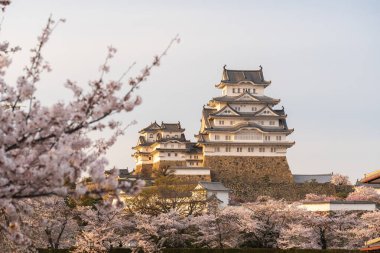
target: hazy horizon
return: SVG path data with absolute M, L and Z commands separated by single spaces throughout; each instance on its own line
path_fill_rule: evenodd
M 288 160 L 293 174 L 316 174 L 333 172 L 348 175 L 353 181 L 366 173 L 380 169 L 380 154 L 379 103 L 380 31 L 380 1 L 206 1 L 92 1 L 88 0 L 78 1 L 19 0 L 13 2 L 6 11 L 0 36 L 12 44 L 21 46 L 23 50 L 15 55 L 6 80 L 13 82 L 28 60 L 29 50 L 36 44 L 36 39 L 50 14 L 57 18 L 66 18 L 67 22 L 59 26 L 53 34 L 44 54 L 53 67 L 53 72 L 43 75 L 38 95 L 41 100 L 49 104 L 59 100 L 67 100 L 71 94 L 62 86 L 66 79 L 72 79 L 85 86 L 90 79 L 99 76 L 98 68 L 105 58 L 107 45 L 113 45 L 119 50 L 111 65 L 110 79 L 117 79 L 132 62 L 137 61 L 137 65 L 132 73 L 136 73 L 152 60 L 153 56 L 160 53 L 178 32 L 182 42 L 172 48 L 159 67 L 137 93 L 143 97 L 143 104 L 132 112 L 116 117 L 126 123 L 137 119 L 138 124 L 129 128 L 127 132 L 109 152 L 108 157 L 112 164 L 120 168 L 133 167 L 132 148 L 137 143 L 138 131 L 154 121 L 180 122 L 186 130 L 186 137 L 192 140 L 199 129 L 202 107 L 210 98 L 221 95 L 214 85 L 220 81 L 223 65 L 230 69 L 258 69 L 262 64 L 265 78 L 273 82 L 266 90 L 266 95 L 281 99 L 279 107 L 284 106 L 288 117 L 288 126 L 296 129 L 289 139 L 296 140 L 296 145 L 288 150 Z

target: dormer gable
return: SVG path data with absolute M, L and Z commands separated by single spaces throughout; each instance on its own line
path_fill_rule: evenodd
M 256 116 L 281 116 L 281 115 L 276 113 L 273 109 L 268 106 L 266 106 L 256 113 Z
M 212 114 L 209 115 L 219 116 L 230 115 L 234 115 L 239 116 L 240 114 L 233 109 L 230 105 L 227 104 L 227 105 L 218 111 Z
M 249 93 L 247 92 L 244 93 L 236 98 L 235 101 L 260 101 L 257 99 Z

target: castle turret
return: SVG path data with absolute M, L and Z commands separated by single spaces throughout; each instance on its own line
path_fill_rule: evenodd
M 184 133 L 185 129 L 181 127 L 181 123 L 166 123 L 162 122 L 161 125 L 154 122 L 147 127 L 139 131 L 140 134 L 137 145 L 133 148 L 136 152 L 132 155 L 136 161 L 136 166 L 135 170 L 137 174 L 141 174 L 145 176 L 151 176 L 153 170 L 160 169 L 172 169 L 178 174 L 194 173 L 192 174 L 205 173 L 209 175 L 209 171 L 203 172 L 204 169 L 197 170 L 195 169 L 201 167 L 203 161 L 202 156 L 202 149 L 196 146 L 194 142 L 187 140 Z

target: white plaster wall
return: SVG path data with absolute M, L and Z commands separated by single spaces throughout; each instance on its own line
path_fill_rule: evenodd
M 337 211 L 354 210 L 361 211 L 363 210 L 372 211 L 376 210 L 376 204 L 338 204 L 332 203 L 330 208 L 331 208 L 332 211 Z
M 173 169 L 175 175 L 210 175 L 210 171 L 211 170 L 202 168 L 203 169 L 179 169 L 177 170 Z
M 376 204 L 350 204 L 330 203 L 319 203 L 317 204 L 305 203 L 301 205 L 301 207 L 309 211 L 360 211 L 371 211 L 376 210 Z
M 222 91 L 222 95 L 233 96 L 237 96 L 242 94 L 243 93 L 243 89 L 250 89 L 251 93 L 254 95 L 264 95 L 264 87 L 259 85 L 245 84 L 233 85 L 229 85 L 227 84 L 224 90 L 228 91 L 227 92 L 227 94 L 223 94 L 223 89 Z M 235 88 L 235 93 L 233 93 L 233 89 Z M 237 89 L 240 89 L 240 93 L 236 92 L 239 90 Z M 255 93 L 251 92 L 254 90 L 252 89 L 255 89 Z
M 186 156 L 184 152 L 158 152 L 153 155 L 153 162 L 157 162 L 161 160 L 170 161 L 184 161 L 186 158 Z M 175 156 L 175 153 L 177 153 L 177 156 Z M 167 154 L 170 153 L 170 156 Z
M 220 145 L 219 148 L 219 152 L 215 151 L 215 147 L 213 147 L 207 146 L 204 150 L 204 155 L 217 156 L 285 156 L 286 154 L 286 148 L 280 148 L 276 147 L 276 151 L 275 152 L 271 152 L 271 147 L 262 147 L 265 148 L 265 152 L 260 152 L 259 146 L 256 146 L 252 145 L 251 148 L 253 147 L 253 152 L 248 152 L 249 147 L 245 146 L 240 146 L 242 148 L 242 152 L 237 152 L 237 148 L 238 146 L 229 146 L 231 147 L 231 151 L 230 152 L 226 152 L 225 150 L 226 146 L 224 145 Z
M 220 203 L 219 207 L 222 208 L 227 206 L 229 202 L 229 192 L 225 191 L 207 191 L 207 197 L 211 197 L 214 193 L 218 199 L 222 201 L 222 203 Z

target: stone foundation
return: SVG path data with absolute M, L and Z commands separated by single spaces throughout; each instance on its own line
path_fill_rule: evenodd
M 211 182 L 211 177 L 208 175 L 176 175 L 176 177 L 187 182 L 194 183 L 194 184 L 198 184 L 199 181 L 204 181 Z
M 141 165 L 136 165 L 135 170 L 135 174 L 138 175 L 139 175 L 144 178 L 149 178 L 151 176 L 153 169 L 153 164 L 142 164 L 144 165 L 139 164 Z
M 293 179 L 287 160 L 285 156 L 269 157 L 253 157 L 231 156 L 204 156 L 204 167 L 209 167 L 211 170 L 211 177 L 212 181 L 220 181 L 228 185 L 233 182 L 238 182 L 241 184 L 249 185 L 255 182 L 286 183 L 292 183 Z

